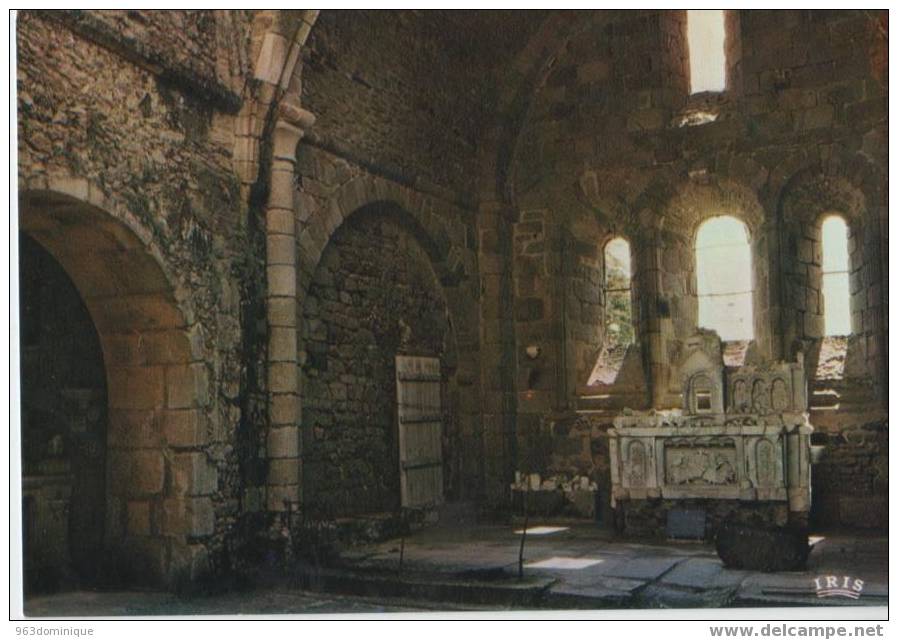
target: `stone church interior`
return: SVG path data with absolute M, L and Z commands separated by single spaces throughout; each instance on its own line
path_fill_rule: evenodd
M 552 553 L 569 543 L 590 558 L 592 534 L 608 549 L 686 540 L 714 571 L 800 572 L 826 555 L 821 538 L 851 539 L 854 567 L 887 563 L 888 501 L 888 12 L 860 10 L 55 10 L 27 10 L 16 14 L 21 489 L 23 589 L 27 598 L 88 589 L 157 589 L 174 593 L 258 575 L 335 576 L 367 545 L 386 544 L 385 566 L 415 569 L 416 537 L 451 528 L 457 565 L 478 531 L 504 532 L 510 551 L 488 569 L 468 568 L 471 581 L 539 580 L 540 538 L 538 527 L 566 529 Z M 606 606 L 572 590 L 552 607 Z M 623 572 L 614 586 L 595 578 L 608 593 L 629 593 Z

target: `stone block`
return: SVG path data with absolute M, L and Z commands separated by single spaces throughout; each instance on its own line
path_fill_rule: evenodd
M 268 301 L 268 322 L 273 327 L 296 327 L 297 319 L 297 309 L 296 300 L 292 298 L 270 298 Z
M 281 35 L 269 32 L 264 37 L 258 59 L 257 59 L 254 72 L 255 78 L 264 82 L 275 85 L 279 82 L 288 49 L 288 41 Z
M 57 175 L 50 175 L 48 178 L 48 186 L 50 190 L 66 194 L 78 200 L 85 201 L 89 201 L 89 184 L 87 180 L 83 178 Z
M 217 491 L 218 479 L 217 469 L 210 463 L 204 453 L 193 452 L 174 455 L 172 466 L 173 490 L 176 494 L 196 496 L 201 495 L 209 495 Z
M 298 411 L 299 405 L 297 395 L 290 393 L 276 394 L 271 397 L 269 408 L 270 414 L 270 420 L 272 425 L 294 425 L 298 423 Z
M 140 335 L 146 360 L 150 364 L 167 364 L 188 362 L 192 359 L 191 354 L 191 344 L 188 335 L 183 331 L 167 331 L 163 332 L 148 332 Z
M 175 536 L 204 536 L 214 534 L 215 515 L 211 499 L 207 498 L 178 497 L 166 499 L 163 503 L 163 510 L 162 529 L 166 535 Z
M 296 458 L 299 454 L 299 429 L 295 426 L 272 428 L 268 432 L 267 444 L 268 454 L 270 458 Z
M 159 367 L 143 366 L 145 367 L 110 367 L 107 372 L 107 382 L 110 409 L 151 409 L 163 407 L 165 399 L 165 391 L 163 369 Z
M 295 237 L 291 235 L 277 234 L 269 234 L 266 239 L 267 249 L 267 263 L 270 265 L 291 265 L 295 264 L 296 258 L 296 244 Z
M 168 410 L 162 412 L 159 419 L 163 436 L 168 445 L 175 447 L 194 447 L 206 443 L 206 422 L 205 417 L 201 412 L 194 410 Z
M 269 391 L 273 393 L 296 393 L 298 386 L 298 368 L 296 362 L 274 362 L 269 365 L 268 378 Z
M 105 359 L 113 366 L 141 365 L 146 364 L 141 336 L 132 334 L 128 335 L 118 335 L 114 334 L 104 336 L 102 341 Z
M 173 409 L 199 407 L 205 406 L 209 399 L 209 391 L 208 376 L 204 365 L 200 364 L 168 366 L 165 373 L 166 389 L 166 407 Z
M 162 492 L 164 485 L 164 462 L 161 451 L 153 449 L 139 450 L 130 450 L 110 449 L 107 456 L 107 460 L 110 485 L 113 493 L 132 497 L 157 495 Z
M 291 236 L 295 235 L 295 219 L 292 209 L 279 209 L 271 208 L 266 213 L 266 231 L 270 234 L 281 234 Z
M 294 327 L 271 327 L 269 331 L 269 342 L 268 347 L 269 361 L 274 362 L 282 361 L 291 362 L 295 362 L 297 350 L 297 333 Z
M 269 199 L 268 203 L 270 208 L 285 209 L 289 210 L 294 208 L 294 204 L 293 196 L 295 187 L 293 179 L 293 170 L 288 171 L 272 171 L 270 183 Z
M 294 458 L 285 458 L 281 459 L 274 459 L 269 462 L 268 481 L 268 486 L 277 485 L 296 485 L 299 481 L 299 472 L 300 468 L 299 461 Z
M 110 409 L 108 415 L 108 424 L 107 441 L 109 446 L 117 448 L 145 448 L 161 446 L 162 439 L 157 410 L 134 410 Z
M 277 296 L 296 297 L 296 271 L 294 266 L 280 265 L 274 265 L 267 268 L 268 284 L 268 291 L 270 296 Z

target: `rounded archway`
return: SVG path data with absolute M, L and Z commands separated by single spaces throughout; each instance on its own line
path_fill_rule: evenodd
M 21 423 L 22 427 L 24 587 L 30 593 L 94 583 L 102 551 L 105 504 L 105 458 L 107 413 L 105 369 L 98 335 L 84 303 L 65 271 L 52 256 L 26 234 L 19 235 L 21 356 Z
M 105 479 L 98 500 L 103 502 L 103 515 L 96 571 L 104 581 L 125 584 L 170 584 L 184 570 L 194 574 L 206 556 L 202 540 L 214 532 L 214 512 L 210 495 L 215 491 L 218 477 L 201 450 L 206 441 L 204 416 L 209 402 L 209 383 L 198 334 L 158 254 L 146 240 L 150 237 L 127 213 L 109 212 L 63 189 L 20 192 L 19 229 L 55 260 L 75 287 L 94 327 L 102 354 L 102 371 L 106 380 Z M 23 387 L 23 396 L 33 391 Z
M 301 387 L 303 401 L 302 458 L 304 508 L 311 513 L 329 517 L 355 517 L 397 512 L 402 506 L 436 505 L 453 492 L 451 448 L 455 413 L 452 380 L 456 365 L 455 341 L 448 306 L 428 252 L 426 237 L 414 229 L 396 206 L 378 202 L 354 213 L 332 234 L 315 269 L 303 302 L 300 321 Z M 410 377 L 401 369 L 407 361 L 431 363 L 433 370 L 417 371 Z M 403 388 L 411 386 L 411 392 L 403 396 Z

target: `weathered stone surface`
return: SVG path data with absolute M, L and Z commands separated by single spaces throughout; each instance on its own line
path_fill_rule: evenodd
M 399 354 L 445 357 L 449 338 L 447 312 L 429 257 L 408 229 L 383 212 L 357 212 L 332 237 L 312 281 L 308 299 L 317 301 L 303 310 L 302 339 L 309 358 L 303 368 L 303 485 L 322 510 L 341 515 L 394 510 L 399 504 L 399 446 L 396 419 L 395 357 Z M 450 425 L 444 425 L 444 437 Z
M 624 410 L 678 407 L 683 391 L 675 367 L 699 321 L 694 244 L 697 225 L 721 211 L 739 217 L 750 228 L 755 339 L 738 352 L 753 366 L 805 356 L 812 416 L 824 455 L 814 473 L 813 517 L 820 523 L 883 527 L 888 483 L 886 400 L 888 210 L 884 177 L 888 166 L 887 15 L 879 11 L 757 10 L 726 13 L 728 86 L 724 93 L 690 95 L 685 12 L 321 12 L 193 11 L 130 11 L 17 13 L 17 105 L 20 229 L 45 248 L 72 285 L 38 267 L 34 247 L 23 250 L 22 289 L 39 293 L 23 303 L 23 434 L 28 470 L 109 469 L 90 489 L 106 496 L 105 533 L 114 542 L 133 531 L 147 576 L 183 567 L 192 578 L 222 558 L 243 562 L 241 551 L 275 532 L 259 510 L 283 511 L 285 505 L 346 512 L 395 508 L 399 468 L 391 358 L 398 352 L 440 356 L 445 366 L 446 497 L 475 497 L 505 510 L 512 472 L 587 476 L 610 510 L 609 421 Z M 840 379 L 826 364 L 815 368 L 826 329 L 821 217 L 834 211 L 847 220 L 851 325 Z M 608 290 L 604 248 L 616 236 L 631 243 L 631 293 Z M 622 504 L 619 517 L 641 533 L 658 534 L 670 505 L 661 500 L 644 509 Z M 613 352 L 609 311 L 630 297 L 634 343 Z M 197 490 L 207 498 L 183 518 L 163 517 L 162 504 Z M 779 524 L 789 516 L 781 508 L 759 504 L 745 524 Z M 603 352 L 617 370 L 598 385 L 587 384 Z M 721 504 L 709 512 L 709 533 L 738 511 Z M 392 203 L 381 226 L 372 226 L 373 203 Z M 201 536 L 202 544 L 185 552 L 168 539 Z

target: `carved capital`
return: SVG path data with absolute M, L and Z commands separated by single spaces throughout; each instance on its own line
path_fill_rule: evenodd
M 273 154 L 274 159 L 287 160 L 291 162 L 295 161 L 296 151 L 297 146 L 304 133 L 302 129 L 284 120 L 279 120 L 276 124 L 274 128 L 272 140 Z
M 287 160 L 291 162 L 295 161 L 296 149 L 299 142 L 307 129 L 315 123 L 315 116 L 310 112 L 302 108 L 296 103 L 292 101 L 283 101 L 278 108 L 278 119 L 275 125 L 273 135 L 273 154 L 275 159 Z
M 278 112 L 279 120 L 285 121 L 299 128 L 304 131 L 312 127 L 316 120 L 315 115 L 300 106 L 295 100 L 285 99 L 280 103 Z

